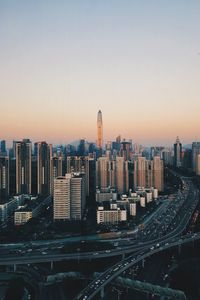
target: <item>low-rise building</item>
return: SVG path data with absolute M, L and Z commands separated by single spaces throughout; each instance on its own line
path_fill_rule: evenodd
M 96 202 L 100 202 L 112 200 L 117 200 L 117 193 L 115 191 L 111 190 L 108 189 L 105 193 L 105 191 L 97 190 L 96 193 Z
M 99 207 L 97 211 L 97 224 L 103 224 L 101 223 L 111 224 L 115 224 L 123 221 L 127 221 L 127 211 L 124 209 L 117 208 L 117 209 L 104 210 L 104 208 L 103 207 Z
M 16 211 L 14 217 L 15 226 L 16 225 L 21 225 L 27 223 L 25 222 L 29 222 L 27 221 L 32 218 L 32 211 L 30 211 L 24 210 L 26 211 L 21 210 L 20 211 Z
M 23 204 L 25 199 L 26 199 L 27 195 L 18 195 L 20 196 L 15 196 L 6 201 L 1 201 L 0 204 L 0 222 L 6 222 L 6 221 L 14 212 L 19 206 Z
M 141 207 L 144 208 L 151 202 L 158 197 L 158 190 L 154 188 L 146 188 L 138 187 L 133 193 L 130 189 L 129 196 L 125 194 L 121 194 L 120 199 L 113 199 L 112 193 L 101 193 L 107 196 L 101 198 L 100 204 L 97 210 L 97 224 L 103 223 L 107 223 L 114 224 L 123 221 L 127 221 L 127 211 L 129 216 L 135 217 L 137 213 L 137 208 Z M 102 195 L 98 191 L 98 196 Z
M 52 201 L 52 197 L 50 196 L 49 196 L 45 198 L 41 197 L 30 197 L 29 202 L 24 206 L 15 211 L 14 216 L 14 224 L 17 225 L 22 225 L 29 221 L 31 218 L 38 217 L 42 211 L 43 208 L 49 205 Z

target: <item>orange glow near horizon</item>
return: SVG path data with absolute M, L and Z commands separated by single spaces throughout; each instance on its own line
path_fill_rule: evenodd
M 194 127 L 198 127 L 195 121 L 183 124 L 174 122 L 172 123 L 171 119 L 167 122 L 160 122 L 157 120 L 147 120 L 146 123 L 143 119 L 139 120 L 132 120 L 128 119 L 122 120 L 111 120 L 110 116 L 105 119 L 103 113 L 103 128 L 104 142 L 115 139 L 121 133 L 122 138 L 131 139 L 135 142 L 138 142 L 145 145 L 156 144 L 160 144 L 169 145 L 173 144 L 176 136 L 179 135 L 182 141 L 188 143 L 199 139 L 198 131 L 194 132 Z M 96 113 L 92 119 L 92 120 L 87 119 L 87 122 L 80 124 L 76 119 L 71 116 L 70 120 L 67 120 L 59 123 L 59 119 L 54 122 L 47 118 L 41 122 L 37 117 L 35 122 L 30 122 L 28 118 L 20 119 L 18 122 L 14 119 L 6 123 L 6 130 L 1 134 L 1 138 L 9 141 L 16 140 L 20 140 L 24 138 L 29 138 L 34 141 L 46 140 L 47 142 L 56 143 L 65 143 L 83 138 L 89 141 L 96 142 L 97 138 L 96 120 L 95 119 Z

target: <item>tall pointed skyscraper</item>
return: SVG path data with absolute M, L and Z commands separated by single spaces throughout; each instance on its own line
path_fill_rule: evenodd
M 97 147 L 100 149 L 102 149 L 103 143 L 103 127 L 102 118 L 102 114 L 101 110 L 98 111 L 97 120 Z

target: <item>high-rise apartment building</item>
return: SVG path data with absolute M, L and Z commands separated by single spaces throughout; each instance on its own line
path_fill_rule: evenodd
M 154 182 L 153 171 L 154 167 L 153 162 L 152 160 L 146 160 L 146 187 L 148 187 L 149 188 L 154 186 Z
M 0 200 L 2 199 L 6 199 L 8 197 L 9 193 L 9 157 L 4 156 L 0 156 Z
M 126 160 L 131 160 L 132 144 L 131 142 L 123 141 L 122 141 L 120 145 L 120 156 L 124 158 Z
M 98 188 L 102 189 L 106 189 L 110 186 L 109 173 L 109 167 L 110 161 L 108 157 L 99 157 L 96 163 L 96 171 L 97 169 L 96 178 L 96 184 Z
M 76 220 L 74 221 L 80 220 L 82 219 L 83 213 L 85 206 L 86 199 L 85 190 L 85 174 L 77 173 L 73 173 L 75 174 L 71 174 L 70 189 L 71 187 L 71 220 Z
M 83 213 L 85 206 L 85 174 L 77 173 L 73 173 L 71 174 L 66 174 L 65 177 L 57 177 L 54 181 L 54 220 L 71 220 L 78 221 L 82 219 Z
M 81 139 L 78 146 L 77 153 L 78 156 L 85 156 L 86 152 L 86 143 L 85 139 Z
M 125 157 L 116 157 L 116 190 L 117 190 L 119 194 L 127 193 L 128 191 L 129 184 L 128 179 L 129 179 L 128 174 L 128 161 L 123 158 Z
M 50 194 L 50 182 L 51 184 L 50 175 L 51 174 L 50 167 L 51 167 L 50 160 L 52 156 L 52 147 L 51 143 L 49 146 L 46 142 L 38 142 L 37 145 L 37 193 L 39 194 L 46 195 Z
M 65 176 L 61 176 L 54 179 L 54 194 L 53 198 L 54 198 L 53 202 L 53 206 L 54 220 L 70 220 L 71 217 L 70 212 L 70 202 L 71 198 L 70 191 L 70 179 L 72 178 Z
M 106 189 L 110 186 L 109 165 L 110 161 L 108 157 L 99 157 L 96 163 L 96 171 L 97 169 L 96 178 L 96 184 L 98 188 L 102 189 Z
M 182 163 L 183 167 L 187 169 L 192 170 L 192 149 L 184 149 Z
M 192 145 L 192 168 L 193 172 L 196 172 L 197 167 L 196 169 L 197 159 L 197 155 L 200 154 L 200 142 L 193 142 Z
M 0 155 L 2 156 L 6 156 L 7 155 L 6 150 L 6 141 L 4 140 L 2 140 L 0 144 Z
M 164 149 L 162 152 L 162 154 L 163 160 L 165 165 L 173 165 L 173 154 L 172 150 L 168 149 Z
M 126 160 L 124 157 L 118 156 L 110 159 L 109 157 L 105 156 L 106 157 L 101 157 L 96 161 L 97 177 L 96 185 L 101 191 L 105 191 L 111 188 L 116 190 L 118 194 L 123 194 L 128 193 L 129 189 L 133 190 L 139 187 L 145 188 L 146 187 L 150 188 L 154 186 L 160 191 L 162 191 L 164 186 L 163 179 L 164 169 L 163 164 L 163 160 L 160 159 L 160 157 L 155 156 L 153 160 L 148 160 L 144 157 L 139 156 L 133 161 Z
M 108 172 L 109 180 L 109 185 L 111 189 L 116 189 L 117 184 L 116 183 L 116 161 L 114 160 L 109 160 L 108 170 L 109 174 Z
M 66 172 L 69 173 L 85 173 L 85 174 L 86 196 L 90 196 L 88 195 L 92 193 L 94 194 L 95 193 L 96 183 L 96 170 L 95 161 L 94 159 L 87 156 L 68 156 L 66 160 Z
M 54 179 L 58 177 L 61 177 L 62 175 L 63 170 L 62 165 L 63 160 L 61 152 L 59 155 L 55 154 L 50 159 L 50 173 L 51 171 L 50 178 L 50 193 L 53 194 L 54 183 Z
M 160 191 L 163 191 L 164 187 L 164 171 L 163 160 L 160 159 L 160 156 L 155 156 L 152 160 L 148 160 L 144 157 L 137 157 L 135 161 L 134 162 L 134 175 L 133 173 L 134 181 L 134 188 L 141 187 L 147 187 L 149 188 L 154 187 Z
M 177 137 L 176 142 L 174 145 L 174 166 L 177 167 L 181 167 L 182 161 L 182 144 L 180 142 L 179 137 Z
M 97 179 L 96 183 L 97 187 L 101 190 L 106 190 L 109 188 L 116 189 L 119 194 L 127 193 L 129 186 L 128 165 L 128 161 L 123 158 L 125 157 L 121 157 L 117 156 L 115 159 L 111 159 L 108 157 L 101 157 L 97 160 L 96 164 L 97 174 Z
M 103 146 L 103 129 L 102 114 L 101 110 L 98 111 L 97 120 L 97 145 L 98 149 L 102 150 Z
M 153 159 L 153 186 L 159 191 L 163 191 L 164 189 L 164 171 L 163 161 L 161 160 L 159 156 L 155 156 Z
M 155 156 L 160 156 L 161 160 L 163 157 L 163 152 L 165 148 L 162 146 L 155 146 L 151 147 L 151 154 L 150 155 L 152 160 L 154 157 Z
M 197 154 L 196 159 L 196 175 L 200 175 L 200 154 Z
M 121 142 L 121 136 L 120 135 L 116 137 L 116 141 L 112 142 L 112 149 L 118 154 L 119 154 Z
M 135 182 L 135 186 L 146 187 L 146 167 L 147 161 L 145 157 L 138 157 L 136 161 L 135 162 L 135 175 L 136 179 Z
M 15 143 L 16 167 L 16 193 L 19 194 L 31 194 L 31 160 L 32 148 L 31 143 L 29 139 L 23 139 L 25 140 L 21 141 Z

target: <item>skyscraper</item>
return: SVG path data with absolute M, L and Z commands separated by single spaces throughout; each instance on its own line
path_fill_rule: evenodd
M 180 142 L 179 137 L 177 137 L 176 142 L 174 145 L 174 166 L 177 167 L 181 167 L 182 157 L 182 144 Z
M 102 114 L 101 110 L 98 111 L 97 120 L 97 145 L 98 149 L 102 149 L 103 143 L 103 127 L 102 118 Z
M 116 157 L 116 188 L 119 194 L 127 193 L 128 191 L 128 161 L 125 160 L 124 157 Z
M 196 174 L 199 175 L 200 175 L 200 154 L 197 154 L 196 159 Z
M 197 159 L 197 155 L 200 154 L 200 142 L 193 142 L 192 145 L 192 168 L 193 172 L 196 172 Z
M 153 186 L 159 191 L 163 191 L 164 189 L 164 181 L 163 177 L 164 173 L 163 164 L 163 160 L 161 160 L 159 156 L 155 156 L 153 159 L 153 177 L 154 181 L 153 182 Z
M 50 194 L 50 173 L 51 175 L 50 169 L 51 165 L 50 164 L 50 160 L 52 156 L 52 147 L 51 143 L 49 146 L 46 142 L 41 142 L 37 143 L 37 193 L 45 195 Z
M 6 198 L 9 194 L 9 158 L 5 156 L 0 156 L 0 200 L 2 199 L 6 199 Z
M 71 213 L 71 220 L 76 220 L 74 221 L 81 220 L 83 215 L 83 211 L 85 207 L 86 198 L 85 189 L 85 174 L 83 173 L 73 173 L 75 174 L 70 174 L 71 178 L 70 184 L 71 194 L 71 205 L 70 209 Z
M 65 177 L 61 176 L 54 179 L 54 220 L 73 220 L 77 221 L 81 220 L 83 215 L 83 211 L 85 207 L 85 174 L 77 173 L 70 174 L 66 174 Z
M 62 165 L 63 160 L 61 152 L 59 155 L 54 153 L 53 157 L 50 158 L 50 173 L 51 171 L 50 178 L 50 193 L 53 194 L 54 183 L 54 179 L 58 177 L 61 177 L 62 175 L 63 170 Z
M 89 156 L 68 156 L 66 160 L 66 169 L 67 173 L 85 173 L 86 196 L 90 196 L 88 195 L 95 192 L 96 184 L 95 179 L 96 171 L 95 160 L 92 158 L 87 157 Z
M 2 155 L 6 156 L 7 152 L 6 154 L 6 141 L 4 140 L 2 140 L 0 146 L 0 151 L 1 155 Z
M 54 216 L 54 220 L 70 220 L 70 181 L 71 177 L 69 176 L 61 176 L 54 179 L 54 197 L 53 206 Z
M 109 179 L 109 161 L 110 161 L 108 157 L 101 157 L 97 160 L 96 165 L 97 174 L 96 179 L 96 185 L 97 185 L 99 189 L 106 189 L 108 188 L 110 184 Z
M 124 157 L 117 156 L 116 159 L 111 159 L 108 157 L 101 157 L 97 159 L 96 166 L 97 171 L 96 173 L 97 177 L 96 184 L 98 188 L 102 191 L 104 191 L 108 189 L 109 188 L 116 189 L 119 194 L 127 193 L 129 184 L 128 171 L 128 161 L 125 160 Z
M 135 176 L 136 178 L 135 183 L 135 187 L 139 186 L 140 187 L 146 187 L 146 169 L 147 161 L 145 157 L 138 157 L 136 161 L 135 162 L 135 166 L 136 176 Z
M 19 194 L 31 194 L 31 160 L 32 148 L 30 140 L 26 139 L 25 139 L 21 142 L 22 141 L 18 142 L 15 143 L 16 149 L 16 193 Z
M 122 143 L 121 141 L 120 148 L 120 155 L 122 158 L 123 156 L 125 160 L 131 160 L 131 155 L 132 147 L 131 142 L 126 142 L 125 139 Z

